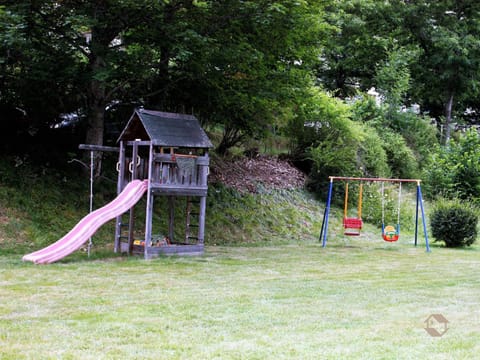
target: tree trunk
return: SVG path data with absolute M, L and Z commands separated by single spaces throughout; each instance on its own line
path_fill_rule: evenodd
M 85 143 L 91 145 L 103 145 L 104 133 L 104 115 L 106 103 L 107 104 L 105 83 L 92 78 L 89 87 L 87 117 L 87 125 Z M 100 56 L 96 56 L 91 60 L 90 67 L 92 74 L 94 74 L 104 67 L 104 61 Z M 96 178 L 101 175 L 101 164 L 102 154 L 99 152 L 95 152 L 94 157 L 94 174 Z
M 445 106 L 445 137 L 444 144 L 448 146 L 450 139 L 451 135 L 451 131 L 450 127 L 452 119 L 452 112 L 454 95 L 452 91 L 449 95 L 449 96 L 448 100 Z
M 233 128 L 227 125 L 226 124 L 223 132 L 223 136 L 221 141 L 215 150 L 219 155 L 224 156 L 230 148 L 240 143 L 245 137 L 241 130 Z
M 86 135 L 85 143 L 92 145 L 103 145 L 104 129 L 104 105 L 98 104 L 89 108 L 88 121 L 88 125 Z M 101 152 L 96 151 L 94 154 L 94 175 L 96 178 L 100 176 L 101 172 L 102 158 Z

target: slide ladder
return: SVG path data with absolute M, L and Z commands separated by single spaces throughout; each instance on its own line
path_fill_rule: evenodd
M 186 220 L 186 229 L 185 240 L 187 244 L 191 243 L 191 240 L 194 240 L 195 244 L 198 241 L 199 217 L 200 212 L 199 207 L 200 202 L 198 199 L 194 199 L 193 200 L 191 196 L 187 197 Z

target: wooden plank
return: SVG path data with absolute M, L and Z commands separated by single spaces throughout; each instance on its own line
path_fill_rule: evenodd
M 206 197 L 201 197 L 200 200 L 199 219 L 198 240 L 199 245 L 204 243 L 205 222 L 206 216 L 205 217 L 206 211 Z
M 170 241 L 174 241 L 174 232 L 175 212 L 175 197 L 173 196 L 169 196 L 168 198 L 169 212 L 169 228 L 168 232 Z
M 150 180 L 147 192 L 147 200 L 145 220 L 145 235 L 146 245 L 150 244 L 152 237 L 152 226 L 153 216 L 154 200 L 154 196 L 151 190 L 151 182 Z M 149 154 L 149 177 L 152 176 L 153 149 L 153 147 L 151 144 Z M 146 246 L 144 250 L 144 256 L 147 260 L 148 254 Z
M 141 146 L 149 146 L 151 145 L 151 141 L 133 140 L 135 141 L 127 141 L 127 145 L 132 146 L 135 144 Z
M 124 179 L 125 171 L 125 158 L 126 156 L 124 143 L 122 140 L 120 143 L 119 157 L 119 161 L 117 167 L 118 174 L 117 189 L 117 194 L 120 194 L 124 187 L 125 177 Z M 122 217 L 121 215 L 116 218 L 116 224 L 114 244 L 114 252 L 118 254 L 120 250 L 121 251 L 120 247 L 121 225 L 122 221 Z
M 204 244 L 198 244 L 196 245 L 174 245 L 153 247 L 147 246 L 147 247 L 136 245 L 134 245 L 133 254 L 137 255 L 141 255 L 146 254 L 146 259 L 150 259 L 162 255 L 188 255 L 192 256 L 201 255 L 204 253 Z
M 156 195 L 166 195 L 189 196 L 207 196 L 208 191 L 208 187 L 192 187 L 173 185 L 168 185 L 156 183 L 152 183 L 151 188 L 152 192 Z
M 171 154 L 166 154 L 156 153 L 154 156 L 155 161 L 158 162 L 163 162 L 176 163 L 176 161 L 172 156 Z M 197 165 L 209 165 L 209 159 L 208 155 L 204 156 L 195 156 Z M 175 158 L 177 156 L 181 157 L 181 156 L 174 154 Z
M 82 150 L 96 151 L 109 152 L 119 152 L 121 148 L 117 147 L 113 147 L 96 145 L 86 144 L 79 144 L 79 149 Z

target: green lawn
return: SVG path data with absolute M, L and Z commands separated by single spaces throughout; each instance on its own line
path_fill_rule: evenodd
M 480 248 L 453 250 L 435 247 L 428 254 L 422 246 L 416 248 L 406 243 L 388 244 L 378 240 L 333 238 L 325 249 L 313 241 L 304 244 L 257 247 L 208 247 L 203 257 L 172 257 L 146 261 L 135 258 L 86 259 L 86 254 L 78 254 L 59 263 L 45 266 L 22 263 L 17 255 L 0 256 L 0 359 L 454 359 L 474 359 L 480 352 L 480 313 L 478 309 L 480 294 Z M 426 318 L 432 314 L 441 314 L 449 320 L 448 331 L 441 337 L 431 337 L 424 328 Z

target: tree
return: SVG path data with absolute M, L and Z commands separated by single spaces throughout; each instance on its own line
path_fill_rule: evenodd
M 443 147 L 433 154 L 425 171 L 424 178 L 427 179 L 425 186 L 427 194 L 432 197 L 441 196 L 479 202 L 480 196 L 480 155 L 478 151 L 480 144 L 480 137 L 476 130 L 471 129 L 457 140 L 452 140 L 450 147 Z
M 411 78 L 410 69 L 411 65 L 418 57 L 419 50 L 395 47 L 389 51 L 386 58 L 377 68 L 374 79 L 380 93 L 383 97 L 384 101 L 388 108 L 387 116 L 392 118 L 406 102 L 406 98 L 411 86 Z
M 377 65 L 386 59 L 388 52 L 395 44 L 398 31 L 398 14 L 392 11 L 392 5 L 388 2 L 381 2 L 373 0 L 349 0 L 345 1 L 333 1 L 326 9 L 326 20 L 330 27 L 331 32 L 322 51 L 322 61 L 316 74 L 324 87 L 342 98 L 353 96 L 358 89 L 365 90 L 375 85 L 374 78 Z
M 405 16 L 405 29 L 423 50 L 416 67 L 412 71 L 412 76 L 416 89 L 413 95 L 433 116 L 443 115 L 445 134 L 444 140 L 447 144 L 450 138 L 451 124 L 455 111 L 463 114 L 470 99 L 478 95 L 479 78 L 478 71 L 480 56 L 480 3 L 474 0 L 454 1 L 447 0 L 431 2 L 432 1 L 412 0 L 405 3 L 403 9 Z
M 267 125 L 277 122 L 292 95 L 297 89 L 311 84 L 310 70 L 313 62 L 317 61 L 323 23 L 321 14 L 323 3 L 319 1 L 268 0 L 256 1 L 224 0 L 219 1 L 169 0 L 160 1 L 106 0 L 99 1 L 67 0 L 60 2 L 50 0 L 37 2 L 23 1 L 9 1 L 6 9 L 20 20 L 20 39 L 26 39 L 25 44 L 18 47 L 21 59 L 15 59 L 13 67 L 22 71 L 12 73 L 20 85 L 15 90 L 19 100 L 32 102 L 27 110 L 31 113 L 38 111 L 49 96 L 56 95 L 56 101 L 48 101 L 51 111 L 41 118 L 56 119 L 58 113 L 81 108 L 87 118 L 86 143 L 101 144 L 103 140 L 104 110 L 111 100 L 141 99 L 147 106 L 166 111 L 195 112 L 204 123 L 222 126 L 225 134 L 218 150 L 222 153 L 231 146 L 249 137 L 262 135 Z M 33 84 L 38 91 L 28 92 L 26 84 Z
M 224 134 L 216 150 L 223 155 L 229 148 L 249 138 L 262 138 L 271 124 L 286 123 L 284 109 L 288 107 L 300 88 L 309 87 L 312 81 L 311 72 L 312 64 L 317 61 L 323 31 L 322 6 L 318 1 L 302 2 L 289 0 L 275 1 L 269 0 L 253 1 L 225 0 L 223 1 L 205 1 L 204 19 L 189 22 L 195 24 L 195 40 L 203 42 L 183 63 L 182 81 L 176 80 L 177 88 L 172 92 L 176 98 L 187 99 L 188 108 L 194 108 L 204 122 L 222 129 Z M 191 96 L 178 96 L 179 92 Z
M 173 8 L 176 12 L 187 6 L 192 6 L 193 1 L 144 1 L 140 2 L 128 0 L 99 1 L 67 0 L 62 2 L 50 1 L 9 1 L 5 9 L 17 23 L 10 22 L 10 28 L 15 28 L 18 34 L 17 41 L 13 42 L 16 56 L 10 58 L 12 82 L 6 86 L 9 92 L 15 95 L 17 103 L 22 103 L 30 118 L 36 117 L 41 125 L 48 128 L 59 119 L 59 114 L 80 109 L 86 118 L 85 143 L 101 145 L 104 140 L 104 114 L 106 106 L 114 100 L 139 99 L 145 94 L 145 83 L 154 77 L 154 74 L 164 70 L 162 59 L 168 64 L 170 60 L 163 54 L 158 55 L 158 50 L 148 47 L 153 43 L 146 33 Z M 12 50 L 1 49 L 11 55 Z M 98 172 L 102 168 L 97 166 Z

